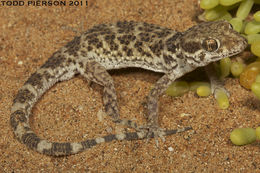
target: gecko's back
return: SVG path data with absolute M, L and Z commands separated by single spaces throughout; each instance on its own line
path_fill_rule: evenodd
M 178 38 L 179 34 L 175 34 L 178 33 L 170 29 L 151 24 L 149 24 L 142 22 L 133 22 L 135 21 L 128 22 L 120 22 L 109 24 L 103 24 L 95 26 L 84 33 L 81 37 L 77 37 L 73 42 L 73 43 L 77 42 L 77 48 L 73 50 L 72 54 L 78 53 L 83 57 L 88 57 L 89 59 L 93 59 L 103 65 L 107 69 L 115 69 L 129 67 L 139 67 L 159 72 L 166 72 L 168 68 L 174 66 L 175 60 L 174 54 L 170 55 L 165 51 L 167 41 L 173 43 Z M 175 49 L 175 46 L 168 44 L 169 45 L 168 49 Z M 71 47 L 71 43 L 67 46 Z

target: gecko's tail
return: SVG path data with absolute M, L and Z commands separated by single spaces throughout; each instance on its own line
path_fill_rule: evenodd
M 17 138 L 18 136 L 19 141 L 23 143 L 29 148 L 43 154 L 54 156 L 63 156 L 75 154 L 79 153 L 96 145 L 100 143 L 110 142 L 116 140 L 138 140 L 146 138 L 154 138 L 155 135 L 152 132 L 151 136 L 147 137 L 146 133 L 142 132 L 132 132 L 117 134 L 105 135 L 107 136 L 99 137 L 94 139 L 90 139 L 80 142 L 71 143 L 67 142 L 62 143 L 54 142 L 50 142 L 46 140 L 42 139 L 41 139 L 32 131 L 30 127 L 25 124 L 21 122 L 17 122 L 17 125 L 15 130 L 16 136 Z M 165 135 L 165 136 L 174 134 L 190 130 L 193 129 L 190 127 L 184 127 L 186 128 L 171 130 L 165 130 L 163 135 Z M 17 111 L 12 114 L 23 115 L 22 111 Z
M 100 143 L 109 142 L 116 140 L 138 140 L 146 138 L 154 138 L 156 135 L 152 132 L 148 137 L 145 131 L 136 132 L 132 132 L 117 134 L 105 135 L 107 136 L 87 140 L 80 142 L 71 143 L 67 142 L 61 143 L 48 141 L 37 136 L 30 127 L 29 122 L 29 115 L 31 114 L 31 110 L 34 103 L 37 99 L 34 95 L 32 91 L 33 90 L 32 86 L 28 85 L 24 85 L 15 98 L 10 119 L 11 126 L 13 129 L 15 135 L 18 140 L 29 148 L 43 154 L 54 156 L 62 156 L 74 154 L 81 152 L 96 145 Z M 186 128 L 171 130 L 166 130 L 162 132 L 162 135 L 165 136 L 174 134 L 192 129 L 191 127 L 184 127 Z

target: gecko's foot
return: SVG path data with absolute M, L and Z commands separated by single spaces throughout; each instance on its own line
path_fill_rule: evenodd
M 216 93 L 220 90 L 224 91 L 227 96 L 230 97 L 230 95 L 227 89 L 225 88 L 224 83 L 224 82 L 218 79 L 214 80 L 212 80 L 210 84 L 211 88 L 211 92 L 213 95 L 215 99 L 216 97 Z
M 221 90 L 226 94 L 229 99 L 230 95 L 227 89 L 223 86 L 219 87 L 217 87 L 211 88 L 212 92 L 212 94 L 213 94 L 215 99 L 217 99 L 217 92 Z
M 137 129 L 140 131 L 144 131 L 144 132 L 146 135 L 147 141 L 151 139 L 151 138 L 155 138 L 156 145 L 157 147 L 159 146 L 159 142 L 158 139 L 160 138 L 163 142 L 165 141 L 165 137 L 164 136 L 166 135 L 165 131 L 166 130 L 157 126 L 149 125 L 145 125 L 147 126 L 142 126 Z

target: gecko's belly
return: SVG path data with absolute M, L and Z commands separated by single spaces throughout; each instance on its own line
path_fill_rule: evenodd
M 166 70 L 161 67 L 155 66 L 156 65 L 151 66 L 150 64 L 142 62 L 120 62 L 116 63 L 101 63 L 107 70 L 118 69 L 124 68 L 135 67 L 144 69 L 149 70 L 156 72 L 160 72 L 164 73 L 165 71 Z
M 118 69 L 124 68 L 135 67 L 140 68 L 157 72 L 161 72 L 164 73 L 166 71 L 164 66 L 160 63 L 157 63 L 157 64 L 153 62 L 143 61 L 130 61 L 125 59 L 121 60 L 119 59 L 112 61 L 111 61 L 108 59 L 103 59 L 99 61 L 100 64 L 104 66 L 107 70 Z
M 165 65 L 162 60 L 158 57 L 146 57 L 138 55 L 130 56 L 131 57 L 127 56 L 110 55 L 106 55 L 98 54 L 94 52 L 89 52 L 87 56 L 89 60 L 93 60 L 99 63 L 103 66 L 108 70 L 125 68 L 134 67 L 145 69 L 157 72 L 161 72 L 163 73 L 167 72 L 166 66 Z M 84 59 L 87 57 L 83 57 L 81 57 Z

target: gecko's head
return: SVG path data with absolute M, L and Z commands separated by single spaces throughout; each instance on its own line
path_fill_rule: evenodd
M 237 32 L 233 30 L 232 25 L 225 21 L 217 21 L 215 22 L 206 22 L 199 25 L 193 27 L 184 32 L 181 38 L 180 43 L 180 48 L 183 53 L 182 55 L 188 63 L 192 66 L 204 66 L 212 62 L 217 61 L 223 58 L 232 56 L 241 52 L 246 48 L 247 44 L 247 40 L 243 37 Z

